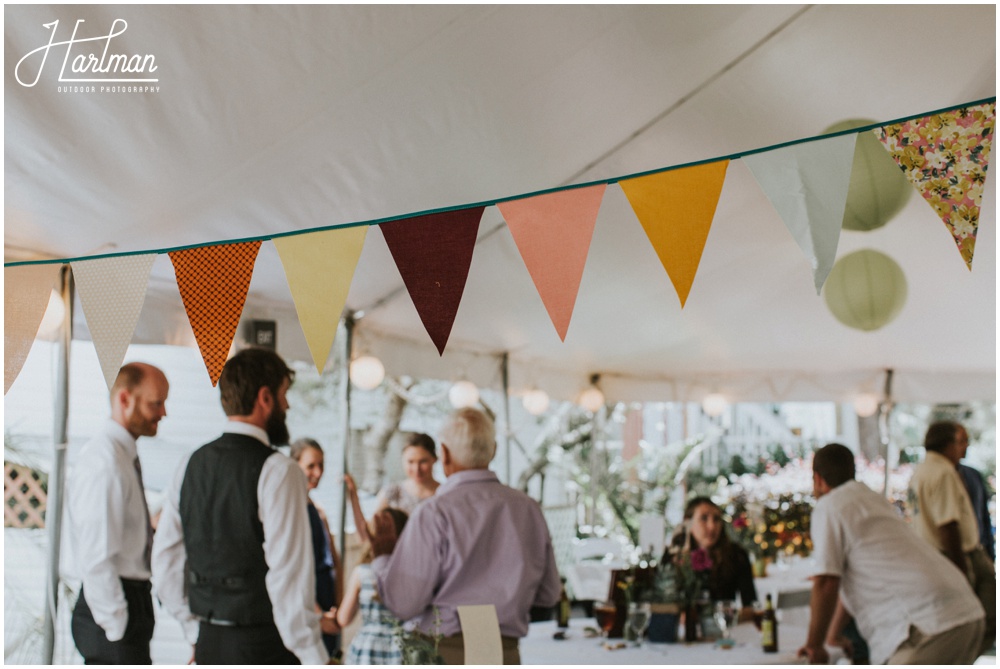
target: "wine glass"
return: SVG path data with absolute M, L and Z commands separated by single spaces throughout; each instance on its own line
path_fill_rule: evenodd
M 617 611 L 616 604 L 612 601 L 594 603 L 593 610 L 596 621 L 601 630 L 602 644 L 609 638 L 610 631 L 613 629 L 616 621 Z
M 729 640 L 731 630 L 736 614 L 736 610 L 735 603 L 731 600 L 721 600 L 716 602 L 714 610 L 714 619 L 719 628 L 722 633 L 722 640 Z
M 628 624 L 635 635 L 636 645 L 638 648 L 642 648 L 643 638 L 650 621 L 651 615 L 650 603 L 640 602 L 630 602 L 628 608 Z

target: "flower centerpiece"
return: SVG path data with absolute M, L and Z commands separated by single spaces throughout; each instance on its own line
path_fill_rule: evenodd
M 691 548 L 688 540 L 681 545 L 670 547 L 664 559 L 657 567 L 651 584 L 636 595 L 640 600 L 667 605 L 683 615 L 685 623 L 685 641 L 695 641 L 697 636 L 698 607 L 701 602 L 702 594 L 708 587 L 712 561 L 708 551 L 701 548 Z

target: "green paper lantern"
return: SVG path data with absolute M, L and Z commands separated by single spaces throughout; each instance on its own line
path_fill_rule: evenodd
M 835 317 L 846 326 L 864 331 L 874 331 L 893 321 L 899 314 L 905 303 L 907 295 L 907 282 L 902 269 L 892 258 L 875 250 L 863 249 L 844 256 L 836 261 L 824 285 L 824 300 Z
M 862 131 L 857 136 L 849 188 L 842 225 L 844 229 L 856 231 L 868 231 L 876 229 L 884 225 L 901 211 L 907 202 L 913 190 L 902 171 L 872 131 Z M 874 124 L 875 121 L 864 119 L 849 119 L 831 126 L 825 130 L 824 134 L 838 132 Z

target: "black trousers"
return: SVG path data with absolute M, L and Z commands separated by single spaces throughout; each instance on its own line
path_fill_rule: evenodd
M 224 626 L 201 622 L 199 636 L 195 649 L 195 660 L 197 664 L 247 664 L 251 665 L 268 664 L 301 664 L 298 658 L 285 647 L 274 624 L 255 626 Z
M 108 640 L 104 630 L 95 621 L 82 589 L 72 614 L 71 629 L 73 639 L 86 664 L 152 664 L 150 653 L 150 642 L 155 624 L 150 582 L 121 579 L 127 606 L 128 620 L 124 636 L 121 640 L 113 642 Z

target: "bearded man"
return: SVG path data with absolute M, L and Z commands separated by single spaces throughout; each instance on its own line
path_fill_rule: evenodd
M 289 405 L 286 396 L 295 373 L 271 350 L 251 348 L 241 351 L 227 361 L 219 381 L 221 403 L 228 420 L 223 436 L 195 451 L 182 462 L 166 496 L 153 547 L 153 579 L 160 600 L 184 628 L 186 638 L 194 645 L 194 661 L 199 664 L 324 664 L 329 658 L 321 639 L 320 616 L 314 608 L 314 569 L 308 517 L 306 479 L 295 462 L 272 448 L 289 442 L 285 416 Z
M 155 624 L 150 584 L 151 527 L 137 451 L 137 438 L 156 436 L 159 421 L 165 416 L 169 385 L 163 371 L 144 363 L 130 363 L 121 368 L 110 392 L 111 415 L 102 428 L 82 449 L 71 472 L 68 489 L 71 540 L 82 583 L 81 591 L 73 611 L 71 627 L 74 642 L 87 664 L 151 664 L 149 647 Z

